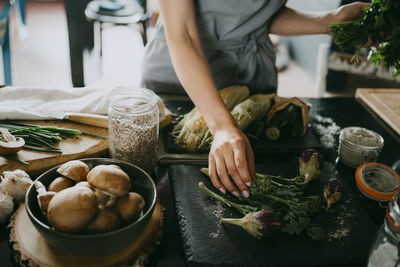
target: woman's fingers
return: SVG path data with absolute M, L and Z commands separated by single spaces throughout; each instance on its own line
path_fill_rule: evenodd
M 242 195 L 248 198 L 250 192 L 248 187 L 251 185 L 252 180 L 255 176 L 254 155 L 247 137 L 237 128 L 219 131 L 214 134 L 214 139 L 209 156 L 209 171 L 211 180 L 214 186 L 224 193 L 225 189 L 236 196 Z
M 221 181 L 227 190 L 237 197 L 239 196 L 239 193 L 236 188 L 233 184 L 228 174 L 228 173 L 224 157 L 218 153 L 215 156 L 216 167 L 217 173 Z
M 221 183 L 218 177 L 216 169 L 216 165 L 214 157 L 210 156 L 209 157 L 209 175 L 211 180 L 214 187 L 217 188 L 224 194 L 226 193 L 226 189 Z
M 256 174 L 255 163 L 254 154 L 249 142 L 247 141 L 246 151 L 247 165 L 248 169 L 250 173 L 250 176 L 251 180 L 255 178 Z M 251 181 L 250 180 L 250 185 L 246 183 L 249 187 L 251 185 Z
M 239 131 L 238 133 L 225 136 L 220 140 L 218 135 L 214 140 L 210 153 L 209 158 L 210 177 L 214 186 L 222 192 L 221 188 L 226 189 L 234 195 L 238 197 L 240 193 L 247 198 L 250 194 L 249 187 L 255 172 L 254 161 L 254 156 L 247 138 Z
M 241 180 L 245 185 L 250 186 L 251 184 L 252 178 L 251 173 L 249 167 L 249 159 L 247 154 L 247 150 L 249 145 L 246 138 L 245 137 L 241 137 L 244 139 L 236 140 L 234 142 L 234 160 L 235 166 L 239 174 L 239 176 Z M 246 191 L 248 191 L 248 189 L 246 186 Z
M 246 164 L 247 166 L 247 162 L 245 157 L 238 160 L 243 161 L 244 165 L 243 163 L 240 170 L 237 164 L 238 159 L 237 161 L 238 156 L 236 156 L 242 152 L 237 150 L 239 149 L 233 148 L 233 151 L 231 150 L 224 153 L 226 165 L 228 170 L 229 175 L 231 176 L 240 192 L 246 197 L 249 197 L 249 191 L 245 183 L 247 179 L 243 178 L 242 172 L 243 173 L 248 176 L 250 175 L 247 170 L 247 174 L 243 171 L 243 167 L 247 169 Z M 243 153 L 243 156 L 245 156 L 245 153 Z M 251 179 L 249 178 L 248 178 L 249 181 Z

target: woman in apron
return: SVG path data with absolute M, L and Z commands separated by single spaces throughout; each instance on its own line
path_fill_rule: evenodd
M 161 16 L 157 23 L 155 36 L 147 45 L 142 68 L 142 85 L 158 93 L 171 94 L 188 94 L 203 116 L 214 138 L 209 155 L 209 170 L 213 185 L 223 193 L 227 191 L 238 197 L 240 192 L 245 197 L 249 196 L 249 187 L 255 174 L 254 156 L 247 137 L 243 134 L 218 94 L 218 90 L 230 85 L 241 84 L 247 85 L 252 93 L 268 93 L 275 92 L 277 87 L 277 72 L 275 66 L 275 52 L 267 33 L 286 35 L 319 34 L 328 32 L 327 24 L 352 19 L 360 15 L 367 4 L 359 2 L 343 6 L 334 11 L 318 15 L 300 13 L 285 6 L 285 0 L 160 0 Z

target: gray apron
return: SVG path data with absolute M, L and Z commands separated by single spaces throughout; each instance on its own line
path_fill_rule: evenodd
M 247 85 L 253 93 L 266 93 L 275 92 L 277 87 L 277 73 L 275 65 L 275 51 L 268 34 L 269 20 L 286 1 L 282 0 L 194 0 L 198 29 L 204 52 L 212 71 L 213 77 L 218 89 L 237 84 Z M 153 90 L 157 93 L 170 94 L 185 94 L 184 90 L 180 84 L 172 65 L 165 37 L 162 17 L 157 21 L 155 37 L 146 46 L 142 67 L 142 86 Z

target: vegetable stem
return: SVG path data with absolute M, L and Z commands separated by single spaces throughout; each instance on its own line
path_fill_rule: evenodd
M 226 223 L 235 225 L 242 226 L 242 219 L 240 218 L 241 219 L 233 218 L 223 218 L 219 221 L 221 221 L 221 223 Z
M 206 194 L 211 197 L 221 202 L 229 207 L 231 207 L 235 208 L 241 213 L 244 215 L 248 214 L 246 213 L 257 211 L 257 208 L 251 206 L 239 204 L 228 200 L 221 196 L 213 192 L 205 186 L 203 182 L 200 182 L 199 184 L 199 188 Z

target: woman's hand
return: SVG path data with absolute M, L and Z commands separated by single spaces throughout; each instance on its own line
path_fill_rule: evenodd
M 358 18 L 362 13 L 364 9 L 370 5 L 370 3 L 356 2 L 350 4 L 344 5 L 338 8 L 332 15 L 334 19 L 333 23 L 349 21 Z M 362 46 L 365 47 L 369 47 L 375 44 L 373 42 L 370 37 L 368 37 L 368 41 Z
M 365 8 L 370 5 L 370 3 L 356 2 L 353 3 L 341 6 L 332 13 L 332 18 L 330 22 L 330 23 L 334 23 L 347 21 L 355 19 L 360 16 Z
M 329 33 L 329 24 L 351 20 L 356 18 L 361 15 L 364 8 L 371 4 L 368 3 L 358 2 L 353 3 L 341 6 L 335 10 L 327 12 L 306 12 L 295 10 L 285 6 L 281 8 L 277 14 L 273 18 L 269 27 L 270 33 L 287 36 L 293 36 L 307 34 L 318 34 Z
M 238 197 L 240 191 L 244 197 L 248 197 L 250 192 L 248 188 L 251 184 L 252 180 L 255 175 L 254 155 L 249 142 L 247 138 L 240 129 L 235 127 L 217 130 L 214 134 L 214 140 L 209 155 L 209 174 L 214 187 L 218 188 L 224 195 L 227 190 Z

